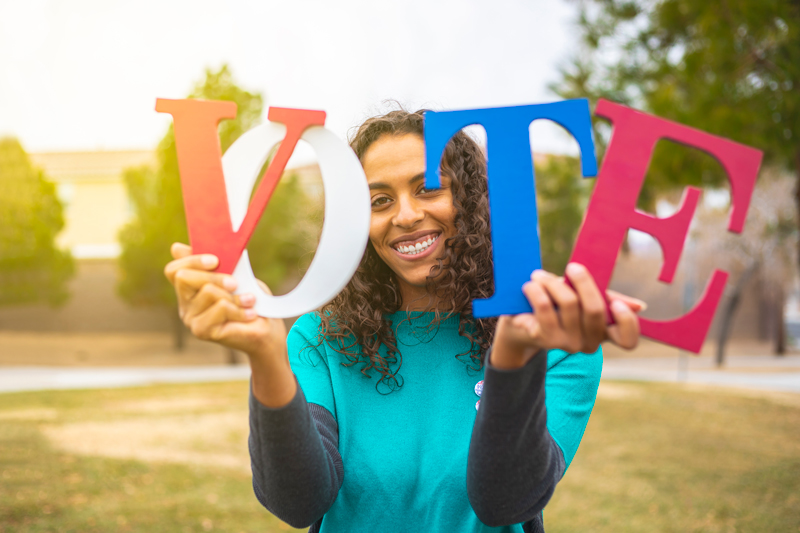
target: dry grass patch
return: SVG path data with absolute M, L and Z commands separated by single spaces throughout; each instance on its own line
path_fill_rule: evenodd
M 800 406 L 775 401 L 776 396 L 761 397 L 721 388 L 615 382 L 603 384 L 607 391 L 622 386 L 636 390 L 638 394 L 600 394 L 578 454 L 545 512 L 548 533 L 583 531 L 604 532 L 766 531 L 800 531 Z
M 41 429 L 54 447 L 68 453 L 89 456 L 189 464 L 199 466 L 218 466 L 238 469 L 246 474 L 250 472 L 250 464 L 247 449 L 248 422 L 246 412 L 234 412 L 148 418 L 134 418 L 108 422 L 81 422 L 47 426 Z
M 58 412 L 56 409 L 48 408 L 24 408 L 24 409 L 0 411 L 0 421 L 48 421 L 55 420 L 58 416 Z
M 294 530 L 263 509 L 253 495 L 247 449 L 247 382 L 173 385 L 128 389 L 0 394 L 0 532 L 40 533 L 57 531 L 167 533 L 205 531 L 273 533 Z

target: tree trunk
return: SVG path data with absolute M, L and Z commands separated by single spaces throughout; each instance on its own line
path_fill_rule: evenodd
M 775 300 L 775 313 L 776 321 L 774 331 L 774 355 L 784 356 L 786 352 L 786 337 L 785 318 L 784 313 L 786 300 L 785 289 L 781 286 L 778 290 Z
M 800 147 L 799 147 L 795 154 L 795 169 L 796 175 L 795 198 L 797 213 L 797 222 L 800 227 Z M 785 353 L 785 342 L 786 342 L 784 314 L 784 310 L 782 307 L 780 313 L 779 329 L 782 337 L 781 344 L 782 351 L 778 352 L 776 349 L 776 353 L 782 354 Z M 800 265 L 800 245 L 798 246 L 798 265 Z M 799 244 L 800 244 L 800 231 L 798 237 Z
M 175 351 L 183 351 L 185 347 L 185 339 L 186 329 L 179 315 L 177 308 L 174 308 L 171 313 L 173 318 L 173 347 Z
M 772 323 L 770 317 L 772 310 L 771 305 L 771 301 L 767 292 L 766 282 L 761 278 L 759 280 L 758 293 L 758 316 L 759 322 L 758 335 L 758 339 L 765 342 L 771 340 L 772 336 Z
M 795 169 L 796 175 L 795 198 L 797 213 L 797 222 L 800 227 L 800 147 L 795 155 Z M 800 246 L 798 246 L 798 265 L 800 265 Z M 798 236 L 798 241 L 800 244 L 800 233 Z
M 723 309 L 723 314 L 722 314 L 717 346 L 716 363 L 717 367 L 721 367 L 724 365 L 726 345 L 729 339 L 731 329 L 734 316 L 741 300 L 741 296 L 747 283 L 752 275 L 756 270 L 758 266 L 758 261 L 753 261 L 741 275 Z
M 626 230 L 624 240 L 623 238 L 621 249 L 622 254 L 626 257 L 630 254 L 629 231 L 630 230 Z

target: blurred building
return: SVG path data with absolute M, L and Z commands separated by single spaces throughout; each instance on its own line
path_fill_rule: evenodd
M 58 195 L 64 206 L 65 227 L 57 238 L 58 246 L 70 250 L 76 261 L 76 275 L 70 283 L 71 296 L 67 304 L 57 310 L 45 305 L 25 305 L 0 308 L 0 325 L 7 330 L 75 332 L 114 331 L 167 331 L 170 323 L 165 317 L 163 310 L 132 308 L 116 295 L 117 272 L 116 259 L 121 251 L 116 235 L 133 215 L 122 175 L 127 168 L 155 163 L 155 151 L 54 152 L 29 154 L 33 164 L 43 170 L 48 179 L 56 185 Z
M 58 195 L 64 206 L 65 227 L 58 237 L 58 245 L 71 251 L 75 259 L 113 259 L 119 255 L 120 249 L 117 239 L 117 234 L 133 215 L 123 179 L 123 174 L 126 168 L 155 164 L 155 152 L 150 150 L 112 151 L 33 153 L 29 155 L 33 164 L 44 170 L 46 177 L 56 184 Z
M 170 331 L 174 323 L 163 308 L 133 308 L 116 295 L 118 272 L 116 260 L 121 250 L 118 238 L 119 230 L 133 217 L 133 207 L 128 198 L 123 176 L 127 168 L 156 164 L 155 152 L 151 150 L 127 150 L 121 151 L 69 152 L 29 153 L 33 164 L 43 170 L 48 179 L 56 185 L 58 195 L 64 206 L 65 227 L 57 238 L 57 246 L 70 250 L 76 261 L 76 276 L 70 283 L 71 298 L 66 305 L 56 310 L 44 305 L 25 305 L 0 308 L 0 328 L 7 330 L 37 331 L 82 332 Z M 316 197 L 322 194 L 322 184 L 318 165 L 312 164 L 291 169 L 309 193 Z

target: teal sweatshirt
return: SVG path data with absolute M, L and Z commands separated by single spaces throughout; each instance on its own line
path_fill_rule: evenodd
M 313 312 L 298 318 L 288 337 L 290 363 L 308 403 L 318 405 L 330 412 L 338 426 L 338 448 L 344 468 L 343 482 L 334 503 L 323 517 L 321 532 L 383 531 L 447 532 L 522 531 L 521 524 L 494 528 L 481 524 L 467 498 L 467 459 L 478 399 L 476 384 L 483 379 L 484 370 L 476 371 L 468 367 L 469 357 L 457 359 L 456 355 L 467 351 L 471 343 L 458 334 L 459 317 L 448 318 L 432 330 L 428 327 L 432 313 L 417 313 L 411 321 L 405 311 L 388 316 L 394 325 L 401 362 L 402 387 L 390 393 L 376 385 L 379 375 L 373 371 L 371 377 L 363 376 L 358 365 L 347 367 L 342 365 L 346 358 L 326 343 L 318 346 L 319 316 Z M 568 467 L 576 453 L 594 404 L 602 366 L 602 352 L 570 354 L 552 349 L 547 355 L 547 370 L 545 380 L 547 428 L 560 449 Z

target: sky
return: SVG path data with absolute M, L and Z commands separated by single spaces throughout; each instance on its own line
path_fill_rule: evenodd
M 238 85 L 265 95 L 266 105 L 326 110 L 328 127 L 342 138 L 365 118 L 388 109 L 383 102 L 392 98 L 409 108 L 455 109 L 540 103 L 559 99 L 547 90 L 548 83 L 558 79 L 558 70 L 576 49 L 575 3 L 568 0 L 406 0 L 399 2 L 372 0 L 225 0 L 135 0 L 0 0 L 0 135 L 18 136 L 26 150 L 34 152 L 115 149 L 145 149 L 154 147 L 167 129 L 172 117 L 154 112 L 156 98 L 184 98 L 207 69 L 229 64 Z M 558 127 L 539 120 L 531 129 L 533 150 L 543 152 L 577 152 L 577 145 Z

